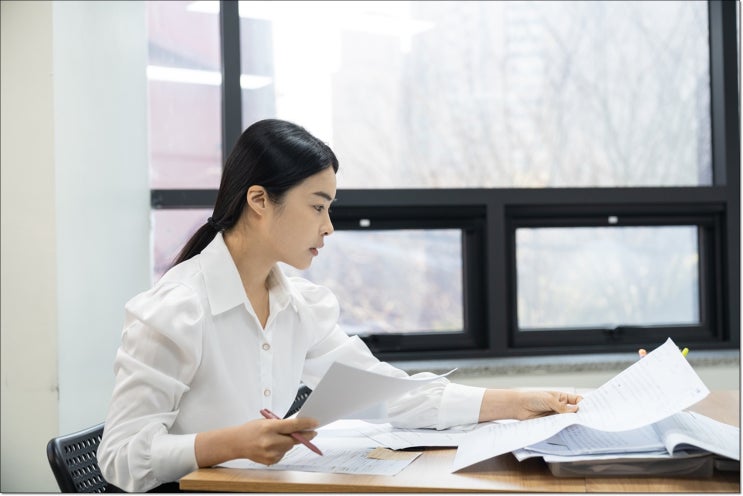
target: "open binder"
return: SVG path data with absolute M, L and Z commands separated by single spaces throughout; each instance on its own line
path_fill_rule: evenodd
M 712 476 L 715 470 L 740 470 L 740 428 L 719 422 L 698 413 L 684 411 L 675 414 L 661 421 L 634 430 L 615 432 L 600 431 L 577 425 L 570 426 L 548 439 L 512 452 L 520 460 L 536 456 L 544 459 L 553 475 L 565 477 L 580 476 L 653 475 L 707 477 Z

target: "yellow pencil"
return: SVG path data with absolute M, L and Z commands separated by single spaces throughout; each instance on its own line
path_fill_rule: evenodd
M 689 349 L 687 348 L 683 348 L 683 350 L 681 352 L 684 357 L 686 357 L 689 351 Z

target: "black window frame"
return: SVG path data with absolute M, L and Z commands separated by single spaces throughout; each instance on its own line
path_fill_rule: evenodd
M 358 335 L 377 356 L 393 356 L 397 359 L 419 359 L 421 353 L 434 353 L 438 357 L 461 356 L 462 352 L 475 352 L 487 346 L 485 334 L 481 331 L 487 324 L 487 308 L 485 279 L 480 262 L 484 260 L 485 212 L 484 205 L 428 205 L 356 206 L 345 205 L 340 209 L 335 209 L 335 203 L 331 213 L 335 230 L 360 231 L 379 230 L 426 230 L 445 229 L 460 230 L 462 237 L 462 279 L 463 329 L 458 332 L 435 331 L 364 334 Z M 342 203 L 344 194 L 339 193 L 337 203 Z
M 737 1 L 708 0 L 713 181 L 711 186 L 679 187 L 542 188 L 338 190 L 332 216 L 336 229 L 359 229 L 359 218 L 374 219 L 375 228 L 419 228 L 435 225 L 463 228 L 467 241 L 463 246 L 465 328 L 459 336 L 448 333 L 377 335 L 362 337 L 379 358 L 400 360 L 526 356 L 563 353 L 599 353 L 629 351 L 661 344 L 668 336 L 694 349 L 727 349 L 740 347 L 740 122 L 738 60 Z M 550 226 L 605 225 L 607 215 L 618 216 L 622 225 L 700 225 L 700 289 L 702 324 L 692 331 L 684 326 L 626 327 L 590 333 L 582 329 L 519 332 L 516 304 L 515 230 L 522 226 Z M 227 155 L 242 131 L 241 75 L 239 2 L 222 0 L 220 4 L 222 67 L 223 158 Z M 151 206 L 155 209 L 212 208 L 217 190 L 180 189 L 152 189 Z
M 518 228 L 561 227 L 606 227 L 610 228 L 633 227 L 691 226 L 697 228 L 699 261 L 698 270 L 700 323 L 692 325 L 621 325 L 613 328 L 547 329 L 523 329 L 519 326 L 515 292 L 510 293 L 510 328 L 513 346 L 520 348 L 559 348 L 564 351 L 627 345 L 632 349 L 645 342 L 662 343 L 670 335 L 676 341 L 697 349 L 716 343 L 723 343 L 730 337 L 722 319 L 722 303 L 718 296 L 722 291 L 717 282 L 722 280 L 722 241 L 723 205 L 713 201 L 705 206 L 667 201 L 662 203 L 650 203 L 573 205 L 512 206 L 508 208 L 507 219 L 509 288 L 517 288 L 517 272 L 515 234 Z M 632 191 L 622 192 L 625 198 L 632 196 Z

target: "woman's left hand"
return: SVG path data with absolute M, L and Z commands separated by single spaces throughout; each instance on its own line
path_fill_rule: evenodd
M 480 413 L 479 422 L 495 420 L 510 419 L 524 420 L 558 413 L 573 413 L 578 411 L 578 404 L 583 398 L 578 394 L 553 391 L 531 391 L 521 390 L 487 389 L 483 398 Z

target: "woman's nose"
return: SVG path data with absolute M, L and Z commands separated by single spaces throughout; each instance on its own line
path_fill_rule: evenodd
M 323 236 L 327 236 L 333 233 L 334 232 L 334 228 L 332 223 L 328 217 L 327 223 L 323 230 Z

